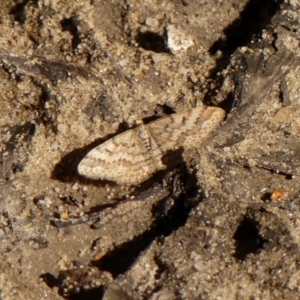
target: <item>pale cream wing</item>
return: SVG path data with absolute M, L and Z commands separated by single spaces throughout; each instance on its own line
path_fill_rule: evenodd
M 104 179 L 114 181 L 120 184 L 137 184 L 149 178 L 157 171 L 157 167 L 150 150 L 148 146 L 149 145 L 147 132 L 145 132 L 143 126 L 139 126 L 136 128 L 122 133 L 91 150 L 80 163 L 78 167 L 79 174 L 92 179 Z
M 197 147 L 220 123 L 224 119 L 225 113 L 223 109 L 215 107 L 198 107 L 200 108 L 195 108 L 158 119 L 152 122 L 147 125 L 148 130 L 160 149 L 162 153 L 166 153 L 167 151 L 179 149 L 180 147 L 187 148 Z
M 105 179 L 114 181 L 120 184 L 137 184 L 142 182 L 152 176 L 156 171 L 165 169 L 166 165 L 162 161 L 162 157 L 170 150 L 175 150 L 181 147 L 186 148 L 197 147 L 206 138 L 209 133 L 217 127 L 224 117 L 225 113 L 222 109 L 214 107 L 201 107 L 178 113 L 160 119 L 146 125 L 141 125 L 133 129 L 119 135 L 98 146 L 88 153 L 86 157 L 82 160 L 78 167 L 79 174 L 94 179 Z

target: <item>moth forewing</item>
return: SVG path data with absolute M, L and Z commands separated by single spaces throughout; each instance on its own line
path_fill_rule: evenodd
M 149 178 L 156 172 L 166 168 L 162 161 L 162 157 L 169 151 L 178 149 L 181 147 L 185 148 L 196 147 L 204 140 L 211 131 L 213 131 L 224 118 L 225 113 L 222 109 L 214 107 L 199 107 L 170 115 L 154 121 L 146 125 L 144 124 L 139 125 L 135 128 L 120 134 L 91 150 L 80 163 L 78 167 L 79 174 L 92 179 L 104 179 L 114 181 L 120 184 L 138 184 Z

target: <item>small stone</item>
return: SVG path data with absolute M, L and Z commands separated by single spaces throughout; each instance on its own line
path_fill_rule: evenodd
M 79 187 L 77 183 L 75 183 L 72 187 L 73 190 L 78 190 Z
M 148 17 L 145 22 L 146 25 L 153 28 L 157 28 L 159 25 L 159 23 L 156 19 Z
M 169 25 L 168 27 L 167 25 L 167 34 L 168 38 L 167 42 L 168 46 L 172 53 L 173 52 L 184 51 L 188 49 L 190 47 L 194 45 L 194 44 L 190 36 L 185 32 L 173 25 Z

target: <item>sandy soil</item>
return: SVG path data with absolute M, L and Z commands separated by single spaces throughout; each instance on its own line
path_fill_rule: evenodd
M 1 299 L 107 299 L 298 299 L 300 280 L 299 258 L 300 226 L 299 219 L 300 163 L 300 130 L 299 15 L 300 1 L 198 1 L 194 0 L 168 1 L 48 1 L 5 1 L 0 1 L 0 106 L 1 110 L 0 127 L 0 189 L 0 256 L 1 268 L 0 281 Z M 185 150 L 177 166 L 154 176 L 138 186 L 123 186 L 103 180 L 90 180 L 78 175 L 77 165 L 90 149 L 133 126 L 141 119 L 146 123 L 162 116 L 202 105 L 221 106 L 227 113 L 226 119 L 204 144 Z

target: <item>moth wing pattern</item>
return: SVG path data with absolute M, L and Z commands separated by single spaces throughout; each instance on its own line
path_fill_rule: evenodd
M 154 121 L 148 124 L 148 129 L 152 136 L 156 141 L 158 146 L 164 154 L 165 153 L 171 150 L 175 150 L 181 147 L 186 148 L 197 147 L 208 135 L 211 132 L 215 129 L 224 118 L 225 114 L 223 109 L 215 107 L 199 107 L 173 114 Z
M 197 147 L 207 136 L 210 132 L 214 130 L 224 117 L 225 113 L 221 108 L 211 107 L 199 107 L 161 118 L 146 125 L 142 124 L 133 129 L 120 134 L 91 150 L 81 162 L 78 167 L 78 173 L 92 179 L 102 179 L 111 180 L 121 184 L 138 184 L 149 178 L 156 172 L 168 168 L 161 159 L 171 150 L 176 150 L 182 147 L 185 148 Z M 169 160 L 174 160 L 170 154 Z
M 116 136 L 91 150 L 78 165 L 78 170 L 79 174 L 92 179 L 102 179 L 111 180 L 121 184 L 137 184 L 149 178 L 154 173 L 157 171 L 157 164 L 154 160 L 151 149 L 148 149 L 148 143 L 141 138 L 140 133 L 148 135 L 144 131 L 143 125 L 127 131 Z

